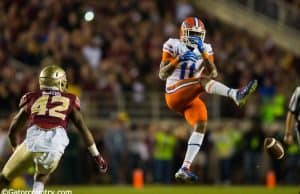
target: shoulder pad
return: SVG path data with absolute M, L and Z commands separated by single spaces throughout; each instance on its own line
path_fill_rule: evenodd
M 178 54 L 178 53 L 180 42 L 178 39 L 173 39 L 172 38 L 168 39 L 164 44 L 163 47 L 163 51 L 166 52 L 167 52 L 173 56 L 179 55 Z
M 76 108 L 76 109 L 80 110 L 81 104 L 80 106 L 80 101 L 79 97 L 71 93 L 66 92 L 62 93 L 62 94 L 70 99 L 72 108 Z

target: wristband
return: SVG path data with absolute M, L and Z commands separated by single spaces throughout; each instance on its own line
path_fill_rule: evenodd
M 90 146 L 88 148 L 89 151 L 93 157 L 100 155 L 98 150 L 95 144 L 95 143 Z

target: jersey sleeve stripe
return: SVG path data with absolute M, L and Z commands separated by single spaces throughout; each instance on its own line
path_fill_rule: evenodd
M 194 18 L 195 26 L 198 27 L 199 27 L 198 20 L 195 16 Z

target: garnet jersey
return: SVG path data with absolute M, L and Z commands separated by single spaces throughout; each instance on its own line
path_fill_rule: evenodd
M 167 78 L 166 83 L 166 92 L 169 93 L 173 92 L 173 88 L 174 87 L 169 87 L 179 81 L 190 78 L 196 78 L 200 77 L 204 69 L 204 66 L 202 65 L 203 59 L 201 54 L 198 49 L 199 48 L 195 48 L 193 51 L 195 54 L 199 56 L 199 60 L 197 62 L 189 61 L 180 61 L 177 67 L 171 75 Z M 168 52 L 171 56 L 176 57 L 176 56 L 184 54 L 185 52 L 189 50 L 189 49 L 183 42 L 178 39 L 169 39 L 164 43 L 163 48 L 163 52 Z M 204 43 L 204 47 L 206 51 L 209 55 L 213 54 L 212 48 L 210 44 Z M 172 88 L 172 89 L 168 89 L 168 88 Z
M 29 126 L 36 125 L 42 128 L 48 129 L 53 128 L 60 126 L 64 128 L 67 128 L 70 112 L 75 108 L 80 110 L 80 102 L 78 97 L 72 94 L 63 92 L 48 90 L 50 91 L 46 91 L 30 92 L 26 94 L 22 97 L 20 102 L 19 107 L 25 107 L 25 111 L 29 114 Z

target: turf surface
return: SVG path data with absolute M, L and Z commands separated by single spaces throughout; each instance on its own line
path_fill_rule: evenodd
M 232 186 L 223 186 L 225 187 L 219 186 L 162 186 L 156 185 L 158 186 L 147 186 L 142 189 L 135 189 L 131 187 L 127 186 L 84 186 L 80 187 L 74 186 L 76 187 L 58 187 L 54 189 L 71 190 L 73 193 L 64 193 L 66 194 L 300 194 L 300 187 L 277 187 L 273 189 L 268 189 L 264 187 L 254 186 L 255 187 L 247 186 L 238 186 L 240 187 Z M 65 194 L 57 192 L 56 192 L 56 194 Z

